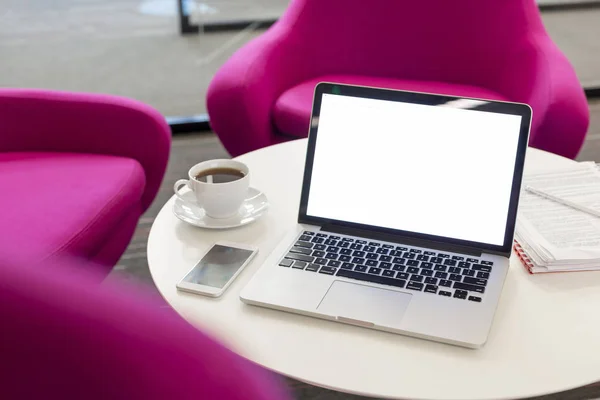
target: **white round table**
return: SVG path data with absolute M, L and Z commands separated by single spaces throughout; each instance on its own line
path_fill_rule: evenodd
M 166 203 L 153 224 L 148 243 L 148 260 L 152 276 L 158 289 L 171 306 L 191 323 L 216 337 L 239 354 L 273 371 L 312 384 L 344 392 L 384 398 L 423 399 L 501 399 L 526 397 L 568 390 L 600 380 L 600 272 L 587 272 L 529 275 L 517 259 L 513 258 L 488 342 L 482 349 L 473 350 L 247 305 L 239 300 L 239 292 L 286 232 L 296 224 L 307 140 L 298 140 L 259 150 L 239 157 L 251 170 L 251 185 L 265 192 L 271 204 L 269 212 L 259 220 L 241 228 L 219 231 L 196 228 L 178 220 L 172 212 L 173 198 Z M 256 245 L 260 250 L 256 258 L 220 298 L 215 299 L 176 291 L 176 283 L 218 239 Z M 525 170 L 548 170 L 573 161 L 529 148 Z

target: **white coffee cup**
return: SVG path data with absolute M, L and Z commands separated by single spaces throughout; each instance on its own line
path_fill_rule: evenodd
M 204 209 L 207 216 L 214 218 L 227 218 L 237 214 L 246 197 L 248 191 L 250 178 L 249 169 L 244 163 L 235 160 L 221 159 L 216 159 L 199 163 L 190 168 L 188 173 L 189 179 L 179 179 L 174 185 L 174 193 L 183 201 L 188 201 L 180 194 L 180 189 L 184 184 L 193 191 L 198 206 Z M 209 178 L 206 182 L 196 179 L 197 176 L 214 169 L 232 169 L 240 172 L 245 176 L 228 182 L 220 183 L 213 183 Z

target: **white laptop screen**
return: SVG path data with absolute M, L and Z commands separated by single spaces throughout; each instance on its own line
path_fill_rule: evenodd
M 504 245 L 522 116 L 489 112 L 465 108 L 459 100 L 440 106 L 435 106 L 339 95 L 326 93 L 322 95 L 306 216 L 356 223 L 494 245 Z

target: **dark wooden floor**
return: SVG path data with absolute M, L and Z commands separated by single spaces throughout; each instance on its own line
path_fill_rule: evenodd
M 172 196 L 172 185 L 175 180 L 185 177 L 190 166 L 201 161 L 216 158 L 230 158 L 215 135 L 207 133 L 174 137 L 171 156 L 167 173 L 156 199 L 150 208 L 141 219 L 131 244 L 107 280 L 108 283 L 113 279 L 123 279 L 147 286 L 151 290 L 155 290 L 148 268 L 146 257 L 146 245 L 152 222 L 164 203 Z M 600 100 L 590 103 L 592 119 L 586 142 L 577 159 L 581 161 L 593 160 L 600 163 Z M 315 387 L 291 380 L 287 380 L 297 399 L 316 400 L 353 399 L 365 399 L 364 397 L 352 396 Z M 596 399 L 600 398 L 600 383 L 554 395 L 540 397 L 539 400 L 557 400 Z

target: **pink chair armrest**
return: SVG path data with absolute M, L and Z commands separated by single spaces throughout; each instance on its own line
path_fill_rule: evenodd
M 142 199 L 143 207 L 147 208 L 158 190 L 166 168 L 169 154 L 171 137 L 170 130 L 164 118 L 155 110 L 149 106 L 133 100 L 109 95 L 76 93 L 40 90 L 16 89 L 2 89 L 0 93 L 0 152 L 25 151 L 42 151 L 105 154 L 133 158 L 141 164 L 146 173 L 146 188 Z

